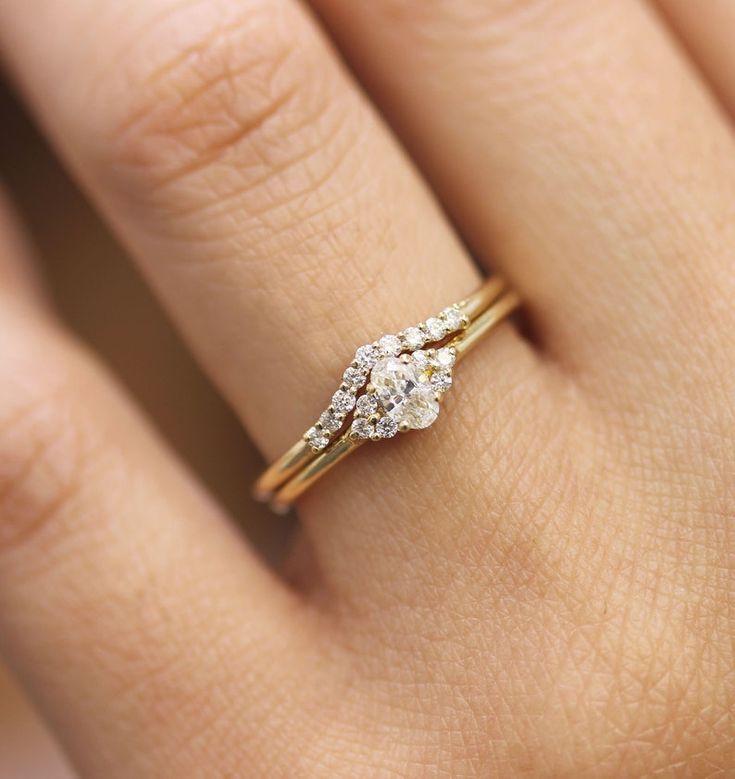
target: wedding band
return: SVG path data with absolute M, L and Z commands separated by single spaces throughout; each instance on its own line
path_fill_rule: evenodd
M 453 368 L 477 343 L 519 305 L 519 297 L 496 277 L 487 281 L 470 297 L 445 309 L 438 315 L 395 334 L 384 335 L 379 340 L 358 349 L 328 407 L 299 441 L 264 472 L 255 484 L 256 499 L 270 502 L 272 508 L 279 513 L 285 512 L 296 499 L 330 469 L 364 443 L 392 437 L 398 433 L 430 427 L 438 417 L 442 398 L 453 384 Z

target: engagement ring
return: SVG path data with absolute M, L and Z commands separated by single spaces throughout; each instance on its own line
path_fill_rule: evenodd
M 374 342 L 358 348 L 327 408 L 294 446 L 265 471 L 256 484 L 255 493 L 260 500 L 269 501 L 274 511 L 283 512 L 311 485 L 341 460 L 367 441 L 380 441 L 411 430 L 427 428 L 438 419 L 442 398 L 453 386 L 453 371 L 456 365 L 477 342 L 519 305 L 518 296 L 498 277 L 489 280 L 470 297 L 445 309 L 435 316 L 395 334 L 386 334 Z

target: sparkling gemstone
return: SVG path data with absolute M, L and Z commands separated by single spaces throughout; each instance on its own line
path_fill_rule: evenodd
M 329 442 L 328 436 L 321 430 L 315 427 L 311 427 L 306 435 L 309 444 L 316 449 L 325 449 Z
M 390 356 L 395 356 L 399 354 L 402 347 L 400 339 L 395 335 L 385 335 L 380 338 L 378 343 L 383 354 Z
M 442 311 L 441 315 L 449 331 L 453 331 L 458 330 L 462 327 L 463 319 L 461 311 L 453 306 L 451 306 Z
M 411 356 L 412 361 L 416 364 L 422 369 L 426 369 L 429 365 L 432 359 L 433 351 L 417 350 Z
M 374 394 L 366 394 L 357 399 L 356 407 L 358 414 L 362 416 L 369 416 L 377 410 L 378 403 Z
M 375 431 L 375 425 L 367 419 L 358 417 L 354 419 L 351 426 L 351 430 L 357 437 L 366 439 L 371 437 Z
M 346 414 L 351 411 L 355 404 L 355 397 L 350 393 L 343 390 L 339 390 L 332 396 L 332 404 L 337 413 L 342 414 Z
M 336 432 L 342 425 L 342 418 L 330 410 L 326 410 L 320 415 L 319 422 L 324 430 L 330 433 Z
M 439 371 L 432 374 L 430 382 L 432 387 L 439 392 L 445 392 L 452 386 L 452 378 L 451 373 L 443 371 Z
M 439 412 L 439 405 L 434 396 L 435 390 L 430 384 L 426 371 L 413 359 L 406 361 L 393 357 L 389 357 L 378 361 L 372 371 L 371 379 L 378 400 L 388 417 L 392 418 L 398 425 L 404 423 L 411 429 L 419 429 L 427 427 L 435 421 Z
M 421 348 L 425 342 L 425 336 L 419 327 L 408 327 L 403 333 L 403 341 L 408 350 L 412 351 Z
M 449 347 L 444 347 L 436 351 L 433 362 L 438 367 L 444 370 L 450 369 L 454 364 L 456 358 L 456 354 L 453 348 Z
M 398 424 L 393 417 L 387 415 L 378 420 L 376 427 L 376 431 L 381 438 L 389 438 L 395 436 L 398 431 Z
M 430 341 L 437 341 L 442 339 L 446 333 L 445 323 L 437 317 L 430 317 L 424 324 L 424 328 L 428 336 Z
M 366 377 L 365 371 L 359 368 L 348 367 L 343 374 L 343 380 L 346 385 L 354 389 L 358 389 L 364 384 Z
M 366 344 L 357 349 L 355 357 L 355 362 L 362 367 L 368 370 L 374 366 L 379 356 L 378 351 L 374 345 L 370 344 Z

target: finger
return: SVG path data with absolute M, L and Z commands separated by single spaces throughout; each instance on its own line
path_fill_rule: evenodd
M 695 4 L 682 0 L 655 0 L 654 4 L 679 38 L 730 115 L 735 117 L 735 54 L 732 43 L 735 26 L 735 5 L 729 0 L 710 0 L 706 3 Z
M 241 760 L 279 767 L 293 745 L 285 741 L 292 709 L 304 702 L 309 685 L 303 671 L 313 650 L 293 601 L 256 562 L 214 506 L 185 475 L 90 358 L 60 332 L 50 316 L 39 312 L 9 279 L 19 243 L 6 233 L 4 221 L 0 244 L 0 646 L 85 776 L 185 776 L 196 763 L 222 776 Z M 206 730 L 212 741 L 192 738 L 182 747 L 182 739 Z
M 479 277 L 420 181 L 301 8 L 289 0 L 235 4 L 223 2 L 172 4 L 165 0 L 114 5 L 62 0 L 43 0 L 42 24 L 18 4 L 5 4 L 0 13 L 3 47 L 41 114 L 121 232 L 219 382 L 269 455 L 278 455 L 317 417 L 358 345 L 423 318 L 472 291 Z M 89 32 L 79 40 L 76 32 L 82 23 Z
M 731 135 L 705 92 L 652 14 L 638 2 L 513 3 L 464 1 L 451 3 L 381 2 L 354 4 L 338 0 L 312 1 L 421 164 L 478 254 L 502 269 L 525 294 L 540 336 L 555 355 L 589 384 L 591 397 L 630 407 L 631 399 L 674 396 L 688 382 L 693 364 L 710 372 L 728 344 L 721 318 L 735 292 L 730 253 L 735 231 L 731 205 L 735 194 L 735 157 Z

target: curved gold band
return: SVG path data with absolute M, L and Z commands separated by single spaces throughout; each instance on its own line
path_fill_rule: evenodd
M 368 440 L 354 437 L 348 429 L 327 446 L 323 452 L 315 451 L 304 438 L 298 442 L 267 469 L 256 482 L 255 495 L 257 499 L 269 502 L 274 511 L 282 513 L 316 481 L 339 462 Z M 467 299 L 458 304 L 458 308 L 466 318 L 466 326 L 446 341 L 445 345 L 453 348 L 456 364 L 488 333 L 517 307 L 520 302 L 516 293 L 507 289 L 505 283 L 498 277 L 489 280 Z

